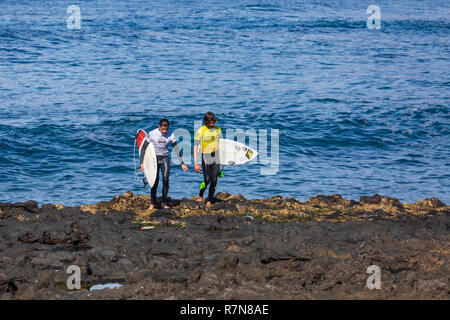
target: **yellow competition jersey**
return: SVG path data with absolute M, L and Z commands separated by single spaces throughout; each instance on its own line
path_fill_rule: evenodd
M 217 126 L 213 126 L 210 130 L 207 126 L 203 125 L 202 127 L 197 130 L 195 135 L 194 140 L 201 145 L 201 153 L 211 153 L 218 149 L 219 144 L 219 140 L 222 136 L 221 128 Z

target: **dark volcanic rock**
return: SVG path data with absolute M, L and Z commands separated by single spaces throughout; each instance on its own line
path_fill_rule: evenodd
M 0 299 L 292 299 L 448 299 L 449 248 L 449 208 L 437 199 L 426 199 L 415 204 L 400 204 L 397 199 L 379 196 L 361 197 L 360 202 L 346 200 L 338 195 L 314 197 L 304 203 L 295 199 L 276 197 L 258 200 L 248 200 L 225 193 L 218 195 L 219 201 L 206 210 L 193 199 L 183 199 L 166 210 L 162 209 L 147 213 L 139 211 L 148 208 L 148 199 L 127 193 L 110 201 L 88 206 L 89 213 L 81 209 L 49 204 L 38 207 L 35 202 L 15 203 L 0 203 Z M 366 285 L 367 267 L 377 265 L 381 268 L 382 290 L 369 290 Z M 83 285 L 81 290 L 68 290 L 65 283 L 70 275 L 65 271 L 72 265 L 79 266 Z M 89 287 L 101 283 L 119 283 L 124 285 L 118 289 L 89 292 Z M 147 229 L 140 229 L 145 218 L 152 223 Z
M 307 203 L 320 203 L 328 205 L 332 204 L 336 204 L 345 203 L 343 197 L 337 194 L 334 195 L 330 196 L 320 195 L 313 197 L 307 201 L 309 202 Z
M 155 218 L 173 218 L 175 216 L 175 212 L 173 210 L 167 209 L 161 209 L 151 214 Z
M 428 198 L 424 200 L 416 202 L 416 206 L 417 205 L 428 208 L 440 208 L 445 207 L 445 204 L 438 199 L 436 198 Z
M 255 209 L 264 210 L 269 210 L 270 208 L 269 206 L 263 203 L 256 203 L 254 207 Z
M 223 202 L 225 201 L 221 201 L 216 203 L 211 206 L 211 210 L 223 210 L 226 212 L 236 212 L 238 211 L 235 205 L 231 203 Z
M 388 197 L 383 197 L 377 194 L 376 194 L 372 196 L 361 196 L 360 199 L 360 203 L 363 204 L 381 204 L 395 206 L 401 205 L 400 201 L 396 198 Z
M 360 197 L 360 201 L 361 203 L 372 204 L 380 204 L 382 199 L 382 197 L 380 195 L 376 194 L 372 196 L 362 196 Z
M 184 200 L 180 201 L 180 206 L 183 208 L 192 209 L 190 210 L 198 209 L 199 207 L 199 205 L 197 201 L 188 199 L 182 199 Z

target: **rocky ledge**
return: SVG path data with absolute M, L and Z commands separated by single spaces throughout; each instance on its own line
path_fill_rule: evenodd
M 411 204 L 402 203 L 396 199 L 377 195 L 360 197 L 360 201 L 342 199 L 340 195 L 314 197 L 305 202 L 278 196 L 266 199 L 248 200 L 241 196 L 217 193 L 217 202 L 208 208 L 192 199 L 172 200 L 170 209 L 148 210 L 150 197 L 128 192 L 109 201 L 77 207 L 70 207 L 54 204 L 45 204 L 40 207 L 33 201 L 21 203 L 0 203 L 0 299 L 449 299 L 449 207 L 434 197 Z M 81 289 L 68 290 L 67 281 L 71 274 L 65 272 L 71 264 L 80 267 Z M 379 266 L 381 279 L 380 289 L 367 289 L 368 274 L 366 269 L 372 265 Z M 92 290 L 95 284 L 120 284 L 121 288 Z

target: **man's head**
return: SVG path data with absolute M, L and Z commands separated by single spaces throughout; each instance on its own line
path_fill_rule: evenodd
M 160 130 L 162 134 L 166 134 L 168 130 L 169 126 L 169 120 L 164 118 L 159 121 L 159 130 Z
M 211 112 L 206 112 L 203 119 L 204 124 L 209 128 L 212 128 L 217 121 L 217 119 L 213 113 Z

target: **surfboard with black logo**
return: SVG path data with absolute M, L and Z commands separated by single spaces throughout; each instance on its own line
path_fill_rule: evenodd
M 225 139 L 219 139 L 219 145 L 220 165 L 240 165 L 248 162 L 254 159 L 258 156 L 258 152 L 255 150 L 239 142 L 233 140 Z

